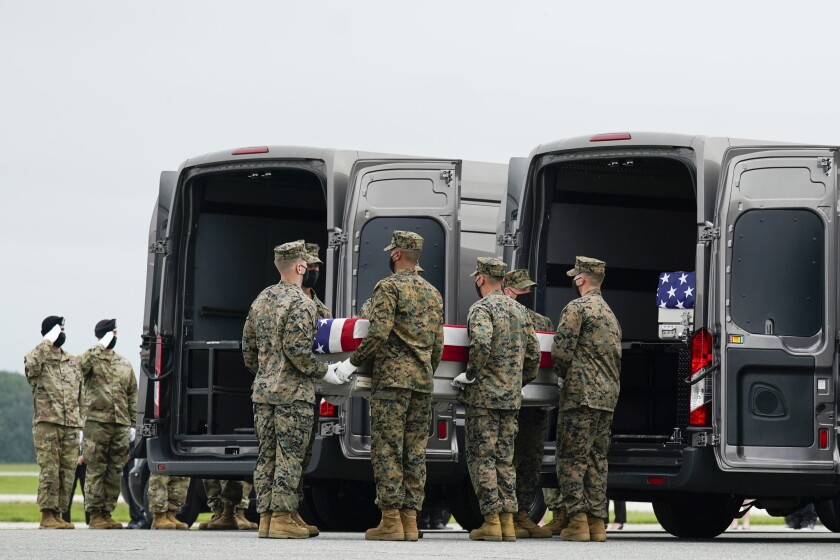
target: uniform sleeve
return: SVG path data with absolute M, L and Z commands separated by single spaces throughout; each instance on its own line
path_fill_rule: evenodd
M 369 319 L 370 323 L 368 332 L 358 349 L 350 357 L 351 364 L 357 367 L 377 354 L 382 346 L 387 340 L 393 329 L 397 304 L 397 290 L 388 283 L 380 283 L 376 287 L 372 296 L 369 311 Z
M 41 375 L 44 363 L 44 352 L 49 352 L 51 344 L 49 340 L 44 340 L 36 346 L 34 350 L 28 354 L 23 359 L 23 370 L 26 375 L 26 380 L 28 381 L 33 393 L 38 385 L 38 379 Z
M 321 363 L 316 360 L 312 351 L 313 340 L 317 318 L 317 307 L 313 301 L 304 299 L 301 303 L 293 303 L 284 326 L 283 341 L 283 351 L 286 357 L 295 367 L 299 371 L 305 375 L 317 378 L 323 378 L 327 370 L 326 364 Z
M 92 372 L 92 366 L 91 349 L 83 353 L 79 358 L 79 365 L 83 379 L 87 379 Z
M 130 366 L 130 371 L 131 373 L 126 393 L 128 402 L 128 413 L 132 427 L 135 424 L 137 416 L 138 397 L 137 380 L 133 367 Z
M 255 321 L 254 316 L 255 312 L 252 306 L 245 321 L 243 330 L 242 343 L 242 352 L 245 365 L 252 373 L 256 375 L 259 369 L 258 352 L 256 337 Z
M 536 378 L 538 373 L 541 356 L 539 344 L 534 328 L 529 319 L 524 330 L 525 340 L 525 353 L 522 377 L 522 385 L 525 386 Z
M 557 330 L 552 343 L 552 356 L 555 372 L 560 377 L 565 378 L 567 371 L 571 364 L 578 340 L 582 322 L 582 315 L 579 306 L 571 303 L 564 308 L 559 320 Z
M 442 320 L 439 324 L 436 332 L 432 350 L 431 360 L 433 374 L 437 369 L 441 360 L 444 343 L 444 333 L 443 324 Z
M 476 306 L 471 308 L 471 312 L 468 318 L 468 333 L 470 342 L 469 359 L 467 366 L 467 379 L 476 379 L 483 370 L 490 356 L 491 350 L 493 331 L 493 325 L 492 320 L 488 311 L 482 307 Z

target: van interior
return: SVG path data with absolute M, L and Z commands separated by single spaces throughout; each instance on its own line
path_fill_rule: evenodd
M 215 435 L 253 434 L 253 414 L 250 398 L 253 375 L 244 365 L 241 352 L 241 340 L 244 322 L 252 302 L 263 289 L 280 279 L 273 261 L 273 247 L 285 242 L 301 239 L 320 244 L 322 260 L 327 242 L 325 189 L 319 176 L 309 170 L 290 167 L 254 167 L 195 176 L 187 182 L 183 191 L 184 217 L 189 229 L 182 235 L 183 267 L 178 273 L 185 297 L 178 304 L 181 311 L 183 340 L 181 394 L 187 405 L 176 408 L 186 412 L 178 421 L 177 434 L 193 439 Z M 323 270 L 314 291 L 323 298 L 325 281 Z
M 538 262 L 546 265 L 537 275 L 544 278 L 542 311 L 556 321 L 565 305 L 573 298 L 572 282 L 565 272 L 574 266 L 576 254 L 597 258 L 607 262 L 604 296 L 619 320 L 623 336 L 623 352 L 620 397 L 613 424 L 614 439 L 666 441 L 677 427 L 685 427 L 688 419 L 688 390 L 681 380 L 680 360 L 687 357 L 683 344 L 659 340 L 656 295 L 660 273 L 668 271 L 694 271 L 697 238 L 695 181 L 691 164 L 676 157 L 625 157 L 593 157 L 563 160 L 548 164 L 542 171 L 542 187 L 537 195 L 542 212 L 535 213 L 543 223 L 535 248 Z

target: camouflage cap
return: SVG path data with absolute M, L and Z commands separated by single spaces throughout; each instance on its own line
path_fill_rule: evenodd
M 500 259 L 489 257 L 477 257 L 476 270 L 469 276 L 476 276 L 481 274 L 497 278 L 501 278 L 505 276 L 506 264 Z
M 397 248 L 411 250 L 422 250 L 423 244 L 423 237 L 416 233 L 407 231 L 394 230 L 392 236 L 391 244 L 384 248 L 385 251 L 390 251 Z
M 275 247 L 274 249 L 275 257 L 275 261 L 283 261 L 299 259 L 307 260 L 307 255 L 304 242 L 299 240 L 282 244 Z
M 305 248 L 308 255 L 307 262 L 309 264 L 323 264 L 323 261 L 319 258 L 320 248 L 317 243 L 305 243 Z
M 537 284 L 530 277 L 527 269 L 516 269 L 505 274 L 504 279 L 505 286 L 521 290 L 524 290 Z
M 583 256 L 577 256 L 574 268 L 567 271 L 566 276 L 573 277 L 583 273 L 594 274 L 605 274 L 605 262 L 600 260 Z

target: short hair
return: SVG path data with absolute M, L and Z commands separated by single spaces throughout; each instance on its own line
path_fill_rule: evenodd
M 402 252 L 406 260 L 412 263 L 416 264 L 419 260 L 421 256 L 422 251 L 418 249 L 410 249 L 396 248 Z
M 504 283 L 504 276 L 493 276 L 486 274 L 481 274 L 481 276 L 483 276 L 488 280 L 492 282 L 501 285 L 505 284 Z
M 585 276 L 591 284 L 599 286 L 602 284 L 605 278 L 605 273 L 583 273 L 583 276 Z
M 285 274 L 289 272 L 298 264 L 307 264 L 304 258 L 296 258 L 295 259 L 285 260 L 275 260 L 275 265 L 277 269 L 280 274 Z

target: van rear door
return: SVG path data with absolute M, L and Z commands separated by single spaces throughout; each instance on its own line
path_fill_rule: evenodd
M 497 256 L 514 268 L 517 268 L 516 263 L 517 252 L 521 235 L 519 230 L 520 218 L 519 220 L 520 201 L 524 191 L 530 159 L 526 157 L 514 157 L 509 160 L 507 190 L 502 200 L 498 217 L 497 240 Z
M 715 427 L 719 440 L 719 460 L 722 470 L 796 470 L 833 468 L 835 441 L 834 414 L 837 284 L 836 244 L 837 234 L 836 151 L 832 149 L 764 149 L 730 150 L 724 161 L 724 186 L 719 190 L 713 259 L 712 298 L 720 330 L 719 410 Z

